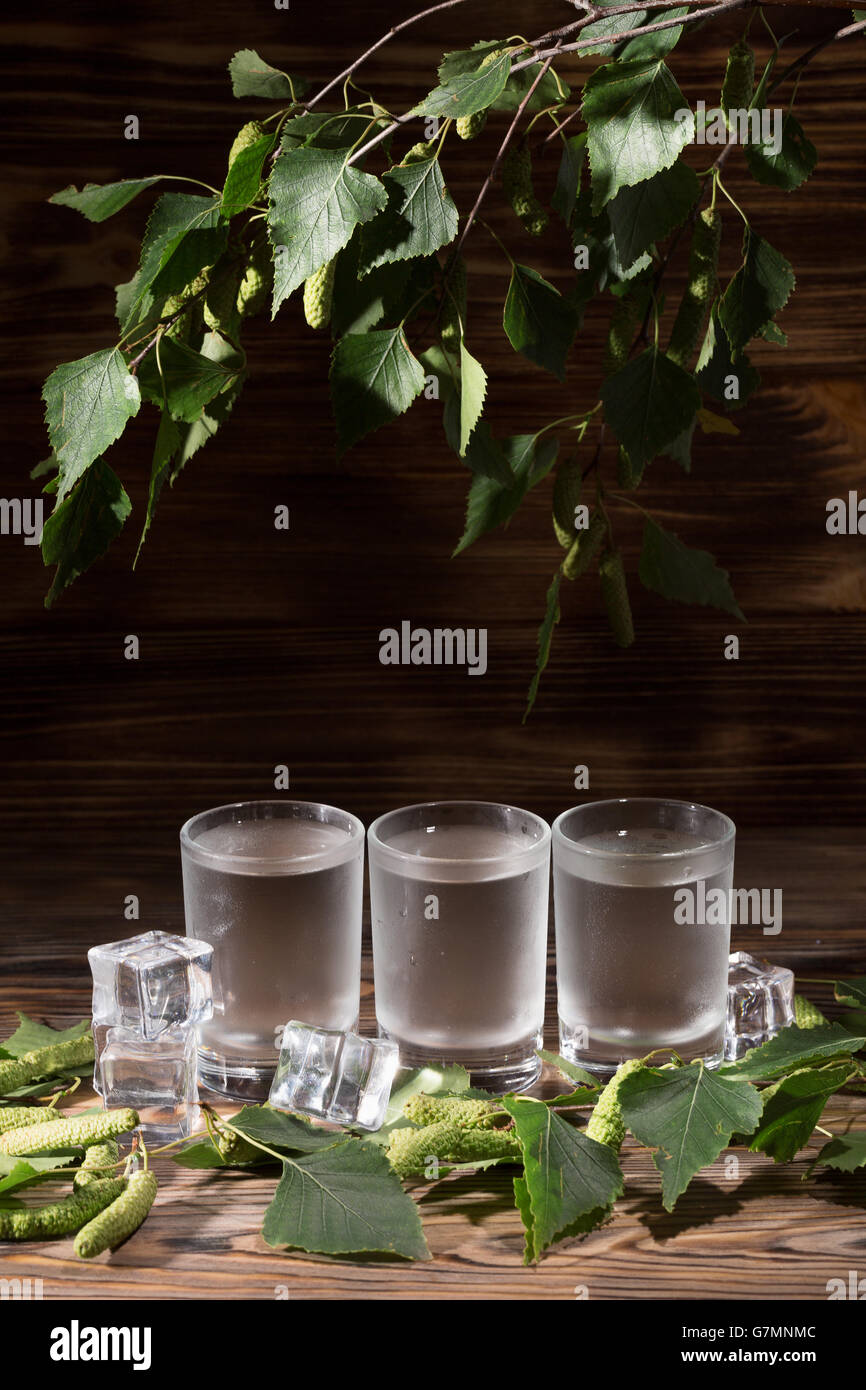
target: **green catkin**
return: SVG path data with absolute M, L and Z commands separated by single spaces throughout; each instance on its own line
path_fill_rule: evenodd
M 632 329 L 636 319 L 635 304 L 630 294 L 616 298 L 610 321 L 603 361 L 603 369 L 606 377 L 616 373 L 625 365 L 631 343 Z
M 626 450 L 621 445 L 618 450 L 617 463 L 617 483 L 623 490 L 630 491 L 637 487 L 640 481 L 640 476 L 633 467 Z
M 621 1064 L 617 1071 L 601 1092 L 585 1129 L 586 1136 L 612 1149 L 615 1153 L 619 1152 L 625 1135 L 626 1129 L 618 1096 L 619 1088 L 624 1078 L 643 1067 L 643 1063 L 637 1059 L 631 1059 Z
M 462 330 L 465 330 L 467 306 L 467 278 L 466 265 L 462 256 L 458 256 L 451 270 L 444 291 L 440 333 L 443 348 L 453 353 L 459 352 Z
M 265 1156 L 262 1150 L 256 1147 L 239 1134 L 220 1125 L 218 1121 L 214 1120 L 212 1138 L 215 1146 L 226 1164 L 233 1166 L 262 1160 Z
M 78 1231 L 73 1246 L 75 1254 L 82 1259 L 92 1259 L 107 1250 L 115 1248 L 132 1235 L 141 1225 L 149 1213 L 157 1194 L 157 1178 L 151 1169 L 133 1174 L 123 1192 L 108 1206 Z
M 53 1121 L 64 1117 L 63 1111 L 55 1111 L 46 1106 L 11 1106 L 4 1108 L 0 1108 L 0 1133 L 40 1123 Z
M 418 163 L 431 158 L 433 154 L 436 141 L 432 140 L 428 142 L 419 142 L 413 145 L 406 154 L 398 167 L 407 167 L 413 164 Z
M 447 1156 L 451 1161 L 473 1163 L 495 1158 L 513 1158 L 519 1161 L 522 1157 L 522 1149 L 515 1129 L 468 1129 L 463 1132 L 456 1146 Z
M 547 229 L 548 214 L 535 196 L 532 183 L 532 164 L 529 147 L 522 143 L 510 146 L 503 161 L 503 189 L 508 202 L 530 235 L 539 236 Z
M 34 1081 L 92 1062 L 94 1058 L 93 1038 L 91 1033 L 86 1033 L 79 1038 L 41 1048 L 24 1054 L 15 1060 L 0 1061 L 0 1095 L 6 1095 Z
M 100 1179 L 114 1176 L 120 1157 L 118 1144 L 113 1138 L 102 1143 L 93 1145 L 87 1149 L 83 1162 L 73 1178 L 73 1188 L 77 1190 L 87 1186 Z
M 667 352 L 668 357 L 679 366 L 687 367 L 695 350 L 699 333 L 716 292 L 718 259 L 721 237 L 721 215 L 716 209 L 703 209 L 696 219 L 691 244 L 688 268 L 688 281 L 675 319 Z
M 262 238 L 254 247 L 251 258 L 242 278 L 237 294 L 236 309 L 243 318 L 257 314 L 266 304 L 273 281 L 273 264 L 270 257 L 270 249 L 266 238 Z
M 494 1125 L 497 1117 L 503 1115 L 501 1108 L 494 1103 L 481 1099 L 450 1097 L 442 1097 L 420 1094 L 409 1098 L 402 1112 L 414 1125 L 423 1127 L 442 1121 L 447 1121 L 468 1129 L 488 1128 Z
M 606 518 L 601 511 L 595 511 L 592 516 L 587 527 L 578 532 L 562 564 L 562 574 L 569 580 L 577 579 L 585 573 L 598 553 L 608 530 Z
M 128 1107 L 89 1116 L 72 1117 L 58 1121 L 37 1124 L 0 1134 L 0 1153 L 11 1155 L 30 1155 L 51 1152 L 58 1149 L 88 1147 L 132 1130 L 139 1125 L 138 1113 Z
M 754 51 L 745 39 L 741 39 L 731 48 L 727 61 L 725 75 L 722 88 L 720 105 L 730 129 L 730 112 L 746 110 L 750 107 L 754 89 L 755 57 Z
M 58 1201 L 45 1206 L 4 1211 L 0 1209 L 0 1240 L 52 1239 L 76 1233 L 119 1197 L 124 1192 L 125 1182 L 118 1178 L 98 1180 Z
M 259 122 L 254 120 L 245 124 L 237 134 L 229 152 L 228 167 L 231 168 L 236 158 L 242 151 L 251 146 L 266 133 L 264 126 Z
M 457 134 L 463 141 L 468 141 L 477 137 L 484 128 L 487 118 L 487 110 L 481 110 L 470 115 L 457 118 L 455 125 Z
M 324 328 L 330 322 L 336 266 L 336 256 L 305 280 L 303 298 L 304 315 L 308 325 L 314 329 Z
M 435 1158 L 444 1161 L 447 1155 L 458 1146 L 462 1131 L 460 1126 L 450 1121 L 440 1121 L 418 1129 L 394 1131 L 387 1153 L 392 1169 L 401 1177 L 423 1174 L 429 1160 Z
M 241 267 L 237 265 L 229 265 L 221 271 L 212 284 L 208 285 L 203 307 L 203 316 L 206 326 L 213 331 L 229 331 L 232 318 L 236 311 L 236 303 L 241 277 Z
M 557 466 L 552 499 L 552 519 L 554 532 L 561 547 L 567 551 L 571 549 L 575 536 L 575 511 L 580 502 L 582 487 L 582 464 L 577 454 L 564 458 Z
M 602 597 L 614 640 L 622 648 L 630 646 L 634 639 L 634 629 L 622 556 L 618 549 L 607 554 L 602 560 L 599 571 L 600 575 Z
M 794 1001 L 795 1011 L 794 1021 L 799 1028 L 811 1028 L 827 1024 L 827 1019 L 816 1005 L 801 995 L 795 995 Z

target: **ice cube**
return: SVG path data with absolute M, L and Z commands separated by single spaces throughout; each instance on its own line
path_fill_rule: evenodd
M 146 1038 L 156 1039 L 167 1029 L 184 1024 L 195 1024 L 211 1017 L 213 1012 L 212 985 L 213 946 L 194 938 L 156 930 L 132 938 L 90 948 L 88 956 L 93 977 L 93 1014 L 94 1022 L 136 1029 Z
M 353 1033 L 317 1027 L 293 1019 L 283 1030 L 280 1058 L 268 1100 L 275 1108 L 301 1113 L 344 1125 L 353 1125 L 366 1130 L 378 1130 L 382 1125 L 398 1060 L 398 1046 L 389 1040 L 365 1038 Z
M 729 955 L 727 1007 L 724 1056 L 726 1060 L 738 1059 L 751 1049 L 766 1041 L 791 1022 L 794 1016 L 794 975 L 792 971 L 741 951 Z
M 96 1055 L 94 1085 L 107 1107 L 132 1107 L 140 1114 L 145 1140 L 149 1143 L 164 1143 L 187 1136 L 196 1128 L 199 1118 L 197 1079 L 197 1039 L 194 1027 L 184 1025 L 167 1029 L 156 1039 L 147 1039 L 135 1030 L 117 1026 L 94 1025 Z

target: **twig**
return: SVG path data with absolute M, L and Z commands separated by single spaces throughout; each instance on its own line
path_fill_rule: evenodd
M 617 42 L 683 25 L 744 7 L 750 0 L 721 0 L 721 2 L 694 10 L 692 13 L 676 19 L 669 19 L 622 32 L 611 37 Z M 577 52 L 584 48 L 596 46 L 600 40 L 596 36 L 581 39 L 569 44 L 558 46 L 553 49 L 534 53 L 532 57 L 520 61 L 512 66 L 511 73 L 516 73 L 549 56 L 554 57 L 558 54 Z M 630 12 L 634 9 L 645 9 L 643 5 L 605 9 L 601 12 L 604 18 Z
M 349 77 L 370 57 L 400 32 L 438 12 L 455 7 L 466 2 L 466 0 L 440 0 L 440 3 L 435 4 L 392 27 L 342 72 L 319 91 L 310 101 L 301 103 L 304 109 L 310 109 L 338 85 Z

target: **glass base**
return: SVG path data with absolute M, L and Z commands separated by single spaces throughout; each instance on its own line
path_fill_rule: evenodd
M 270 1063 L 240 1062 L 213 1052 L 198 1050 L 198 1081 L 200 1086 L 226 1099 L 246 1103 L 257 1103 L 267 1100 L 276 1069 L 276 1060 Z
M 471 1086 L 498 1095 L 526 1090 L 538 1080 L 543 1065 L 535 1050 L 544 1046 L 541 1033 L 507 1050 L 493 1049 L 473 1053 L 441 1051 L 431 1047 L 421 1048 L 378 1025 L 378 1036 L 397 1043 L 399 1050 L 399 1063 L 401 1068 L 416 1069 L 432 1066 L 460 1065 L 469 1072 Z
M 587 1039 L 585 1028 L 576 1029 L 559 1018 L 560 1054 L 569 1061 L 604 1080 L 610 1079 L 624 1061 L 644 1057 L 654 1049 L 652 1042 L 636 1046 L 623 1046 L 621 1050 L 616 1049 L 609 1043 L 594 1046 L 592 1038 Z M 718 1047 L 707 1053 L 695 1053 L 681 1047 L 676 1048 L 659 1044 L 657 1057 L 653 1058 L 652 1065 L 662 1065 L 668 1060 L 673 1060 L 675 1053 L 685 1063 L 700 1060 L 711 1070 L 717 1068 L 723 1060 L 723 1041 L 720 1040 Z

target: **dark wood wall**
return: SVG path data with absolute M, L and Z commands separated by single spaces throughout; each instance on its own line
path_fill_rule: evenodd
M 636 589 L 637 644 L 625 654 L 609 644 L 593 579 L 565 594 L 563 621 L 535 714 L 520 723 L 546 587 L 560 555 L 549 526 L 549 490 L 540 487 L 509 528 L 451 560 L 462 521 L 467 475 L 442 442 L 438 406 L 425 403 L 336 462 L 326 379 L 329 342 L 304 328 L 296 302 L 248 331 L 251 378 L 233 419 L 165 497 L 136 573 L 131 571 L 156 419 L 136 421 L 111 457 L 136 506 L 125 537 L 47 613 L 41 608 L 46 581 L 37 550 L 1 537 L 4 672 L 2 714 L 4 876 L 11 903 L 56 907 L 60 932 L 66 904 L 118 927 L 122 893 L 158 891 L 167 910 L 180 906 L 175 834 L 185 816 L 208 805 L 271 792 L 274 764 L 289 764 L 294 794 L 340 803 L 365 818 L 404 801 L 443 796 L 506 798 L 552 815 L 573 801 L 572 766 L 589 764 L 591 796 L 667 793 L 715 802 L 746 828 L 862 824 L 866 538 L 826 536 L 826 499 L 866 485 L 864 178 L 866 45 L 859 39 L 822 55 L 803 80 L 796 108 L 821 157 L 816 175 L 795 195 L 755 188 L 732 159 L 728 186 L 795 266 L 799 287 L 783 319 L 791 346 L 756 351 L 764 389 L 737 418 L 743 435 L 700 440 L 688 481 L 669 461 L 656 462 L 640 499 L 688 542 L 709 548 L 729 570 L 746 617 L 738 663 L 722 660 L 725 616 L 678 607 Z M 27 470 L 46 454 L 39 390 L 49 369 L 112 341 L 112 285 L 133 273 L 144 201 L 99 227 L 44 201 L 59 186 L 153 172 L 197 173 L 218 182 L 235 128 L 258 108 L 232 100 L 224 66 L 235 49 L 253 46 L 274 63 L 326 78 L 410 7 L 382 1 L 338 8 L 157 0 L 141 8 L 88 4 L 8 23 L 3 63 L 4 147 L 5 496 L 28 494 Z M 470 239 L 471 345 L 492 376 L 490 416 L 501 431 L 524 432 L 595 399 L 603 318 L 592 311 L 574 353 L 566 389 L 513 355 L 501 334 L 504 265 L 481 229 Z M 388 47 L 363 74 L 399 110 L 428 88 L 441 51 L 515 28 L 537 34 L 573 11 L 551 4 L 469 4 Z M 482 679 L 443 669 L 382 668 L 378 660 L 378 630 L 407 618 L 424 625 L 488 627 L 490 672 Z M 727 44 L 743 25 L 739 16 L 684 41 L 672 64 L 688 97 L 715 100 Z M 464 211 L 496 146 L 490 130 L 453 165 L 452 191 Z M 567 245 L 555 239 L 525 256 L 558 285 L 568 283 Z M 822 33 L 828 17 L 786 9 L 779 26 Z M 726 218 L 725 265 L 734 268 L 739 236 L 735 213 Z M 633 569 L 640 530 L 630 520 L 619 528 Z M 273 507 L 291 506 L 291 532 L 273 530 Z M 140 637 L 140 661 L 123 660 L 125 635 Z M 123 118 L 139 115 L 141 140 L 123 139 Z M 488 212 L 494 228 L 511 217 L 494 194 Z M 550 188 L 557 156 L 539 177 Z

